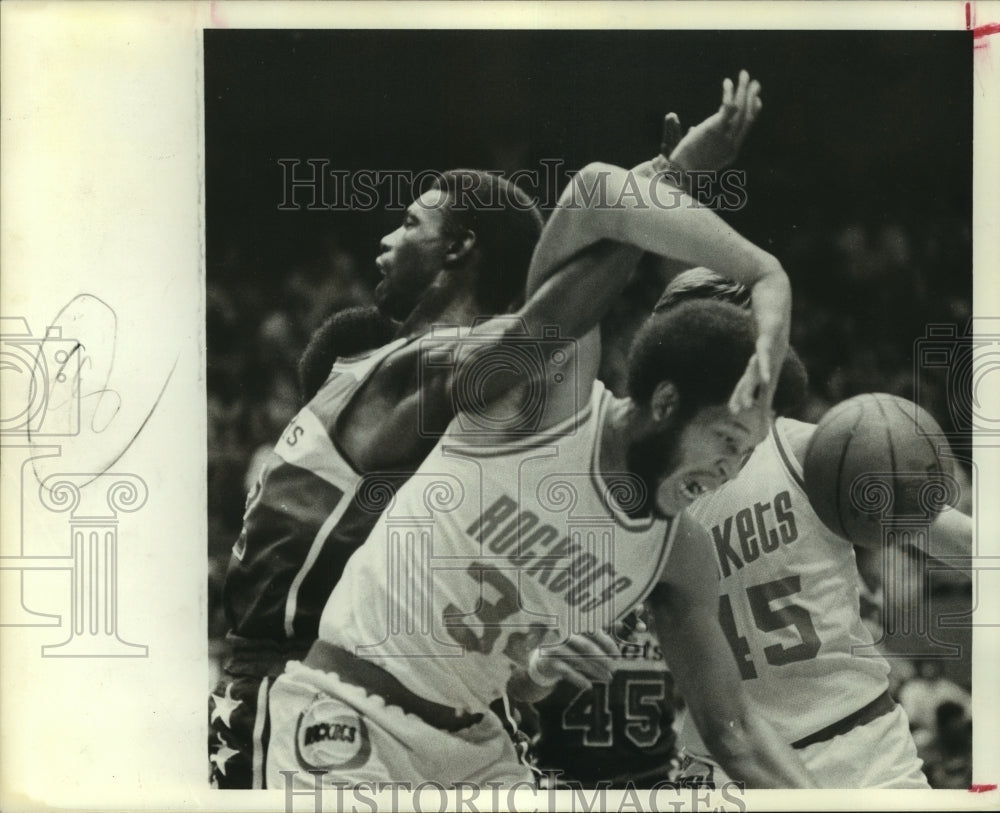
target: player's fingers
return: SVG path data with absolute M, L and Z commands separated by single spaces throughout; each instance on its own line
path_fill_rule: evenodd
M 607 656 L 613 658 L 618 656 L 619 652 L 617 644 L 612 636 L 603 631 L 598 631 L 590 636 L 591 640 L 595 647 L 602 651 Z
M 561 653 L 563 657 L 569 659 L 592 660 L 607 668 L 608 659 L 618 656 L 618 650 L 612 638 L 603 631 L 597 634 L 579 635 L 573 635 L 553 651 Z
M 680 141 L 683 135 L 680 120 L 676 113 L 670 112 L 664 118 L 661 138 L 660 151 L 661 155 L 668 158 Z
M 612 626 L 614 636 L 620 640 L 627 639 L 638 629 L 639 617 L 633 610 Z
M 565 662 L 559 661 L 553 663 L 548 667 L 552 673 L 584 690 L 591 688 L 594 682 L 592 678 L 586 674 L 574 668 Z
M 545 671 L 585 687 L 596 681 L 610 681 L 613 676 L 612 670 L 605 659 L 590 658 L 579 655 L 575 655 L 571 657 L 547 658 L 542 662 L 546 664 Z
M 641 633 L 647 631 L 647 625 L 643 616 L 645 610 L 644 606 L 641 604 L 631 610 L 620 619 L 613 627 L 614 637 L 619 641 L 631 637 L 633 633 L 637 632 Z
M 723 92 L 722 103 L 717 114 L 721 119 L 722 129 L 727 130 L 731 125 L 731 123 L 738 113 L 738 110 L 735 103 L 734 86 L 731 79 L 725 78 L 723 84 Z M 711 121 L 716 117 L 712 117 L 706 121 Z
M 609 637 L 604 634 L 610 647 L 606 649 L 606 642 L 599 643 L 591 636 L 575 636 L 553 651 L 552 655 L 557 656 L 552 662 L 562 664 L 592 679 L 607 680 L 611 678 L 613 666 L 613 659 L 618 655 L 618 650 Z
M 757 80 L 753 80 L 750 84 L 748 89 L 747 98 L 743 111 L 743 119 L 737 137 L 737 145 L 741 144 L 746 137 L 761 109 L 761 104 L 759 96 L 760 88 L 760 84 Z
M 756 354 L 750 360 L 744 373 L 733 392 L 728 405 L 731 413 L 736 414 L 753 406 L 755 402 L 761 385 L 760 376 L 760 370 Z
M 787 351 L 787 344 L 774 341 L 770 335 L 762 335 L 757 338 L 755 349 L 761 374 L 761 381 L 766 386 L 771 385 L 777 377 Z
M 745 70 L 741 70 L 739 76 L 734 98 L 734 103 L 739 107 L 745 106 L 746 102 L 749 85 L 749 73 Z
M 734 88 L 732 80 L 728 77 L 723 80 L 722 108 L 727 108 L 733 104 Z
M 733 102 L 734 108 L 734 114 L 729 121 L 727 134 L 733 141 L 738 143 L 739 135 L 742 131 L 747 111 L 747 100 L 749 85 L 749 74 L 744 70 L 740 72 Z
M 758 340 L 758 355 L 761 359 L 763 384 L 760 403 L 766 414 L 770 410 L 773 399 L 776 392 L 782 369 L 788 350 L 788 342 L 772 341 L 767 337 Z

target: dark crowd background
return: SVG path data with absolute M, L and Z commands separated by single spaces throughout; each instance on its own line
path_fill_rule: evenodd
M 206 257 L 210 642 L 214 650 L 226 629 L 219 602 L 220 586 L 258 460 L 300 406 L 294 366 L 310 334 L 333 309 L 371 302 L 379 237 L 397 226 L 401 212 L 372 209 L 309 211 L 310 192 L 296 191 L 297 208 L 279 209 L 286 195 L 283 161 L 299 161 L 298 177 L 310 172 L 307 159 L 324 159 L 332 171 L 440 170 L 466 165 L 510 174 L 560 159 L 559 188 L 572 171 L 595 159 L 631 166 L 656 153 L 663 113 L 677 111 L 686 129 L 718 109 L 722 78 L 745 68 L 762 83 L 764 108 L 736 166 L 746 173 L 746 206 L 721 213 L 737 230 L 778 257 L 793 280 L 793 340 L 811 375 L 811 396 L 804 417 L 816 421 L 830 405 L 860 392 L 887 391 L 918 401 L 950 434 L 966 486 L 961 507 L 972 510 L 968 473 L 968 379 L 961 374 L 962 333 L 971 315 L 972 39 L 966 32 L 372 31 L 205 31 Z M 960 659 L 893 658 L 897 697 L 906 700 L 933 785 L 967 787 L 971 781 L 970 631 L 951 627 L 934 633 L 964 647 Z M 620 391 L 624 358 L 635 325 L 651 308 L 663 283 L 643 268 L 604 322 L 606 383 Z M 972 607 L 968 580 L 943 576 L 932 581 L 934 609 L 960 613 Z M 930 345 L 945 350 L 950 363 L 925 363 Z M 865 610 L 877 627 L 880 609 L 876 588 Z M 927 338 L 930 325 L 951 325 L 953 336 Z M 544 203 L 559 191 L 526 186 Z

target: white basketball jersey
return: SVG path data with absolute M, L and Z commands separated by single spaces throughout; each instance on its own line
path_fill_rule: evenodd
M 415 474 L 392 499 L 363 547 L 353 555 L 320 620 L 320 638 L 380 664 L 412 691 L 424 698 L 460 709 L 479 710 L 502 693 L 515 666 L 524 667 L 533 647 L 562 642 L 569 634 L 607 628 L 651 591 L 668 555 L 674 534 L 672 521 L 650 518 L 635 520 L 624 513 L 627 501 L 641 498 L 635 478 L 624 477 L 620 488 L 608 488 L 597 467 L 605 409 L 611 397 L 598 382 L 587 405 L 574 417 L 542 433 L 492 447 L 463 442 L 459 416 Z
M 867 705 L 887 689 L 888 664 L 872 647 L 873 639 L 860 618 L 858 576 L 852 544 L 829 531 L 813 511 L 804 492 L 801 466 L 791 452 L 790 436 L 815 430 L 813 425 L 778 418 L 766 440 L 759 445 L 737 478 L 697 500 L 688 511 L 711 533 L 721 575 L 720 620 L 738 663 L 749 702 L 791 744 Z M 679 743 L 693 753 L 706 753 L 691 718 L 686 719 Z

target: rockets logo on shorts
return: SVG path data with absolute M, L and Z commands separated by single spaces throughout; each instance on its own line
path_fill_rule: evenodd
M 315 697 L 309 707 L 300 715 L 296 732 L 296 752 L 299 763 L 307 770 L 340 768 L 345 769 L 358 767 L 366 763 L 371 753 L 371 745 L 366 726 L 363 721 L 351 707 L 330 697 L 320 694 Z

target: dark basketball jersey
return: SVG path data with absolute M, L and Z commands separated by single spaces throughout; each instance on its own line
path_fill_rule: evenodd
M 559 782 L 578 782 L 584 787 L 595 787 L 600 783 L 610 783 L 611 787 L 622 787 L 627 781 L 638 787 L 646 787 L 668 780 L 675 752 L 673 679 L 668 671 L 655 636 L 651 632 L 633 633 L 632 642 L 619 644 L 620 658 L 616 660 L 611 682 L 595 681 L 590 689 L 583 690 L 567 682 L 561 682 L 552 693 L 537 704 L 540 732 L 536 750 L 539 767 L 546 772 L 560 771 Z
M 240 672 L 274 672 L 268 651 L 297 657 L 316 638 L 320 614 L 350 555 L 365 541 L 379 514 L 357 496 L 362 477 L 343 456 L 332 438 L 336 421 L 359 387 L 391 352 L 406 343 L 401 339 L 365 355 L 337 361 L 317 394 L 291 421 L 263 465 L 254 488 L 248 496 L 242 531 L 233 551 L 224 586 L 224 603 L 236 657 L 246 662 Z M 379 475 L 380 482 L 392 488 L 394 478 Z M 255 667 L 255 653 L 261 657 Z

